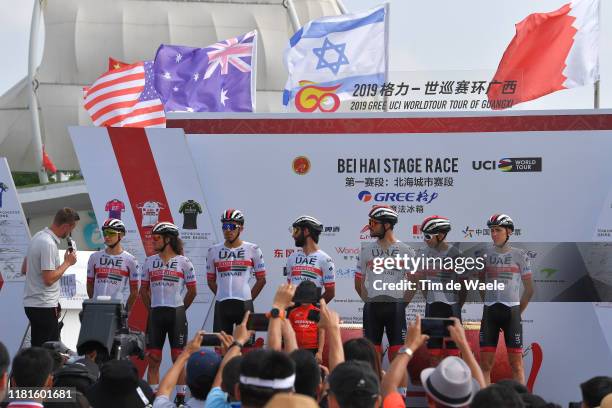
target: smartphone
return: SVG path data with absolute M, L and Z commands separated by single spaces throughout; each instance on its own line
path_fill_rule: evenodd
M 450 334 L 448 330 L 448 326 L 454 325 L 454 320 L 446 318 L 421 318 L 421 330 L 423 334 L 427 334 L 431 337 L 450 337 Z
M 76 243 L 70 236 L 66 238 L 68 249 L 67 247 L 68 252 L 75 252 L 76 250 Z
M 320 319 L 320 312 L 319 310 L 315 310 L 313 309 L 308 312 L 307 318 L 310 322 L 311 321 L 318 323 Z
M 221 345 L 221 341 L 217 335 L 216 333 L 210 333 L 208 334 L 204 334 L 202 339 L 201 346 L 219 346 Z
M 267 331 L 269 322 L 267 316 L 263 313 L 251 313 L 247 322 L 247 329 L 257 331 Z

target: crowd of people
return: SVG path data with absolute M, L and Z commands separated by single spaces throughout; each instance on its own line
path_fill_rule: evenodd
M 204 331 L 198 331 L 177 356 L 173 365 L 163 378 L 156 393 L 138 376 L 136 368 L 130 360 L 112 360 L 105 362 L 97 373 L 87 364 L 80 362 L 64 365 L 54 359 L 51 350 L 39 347 L 23 349 L 13 358 L 10 373 L 12 387 L 72 387 L 77 390 L 70 401 L 43 403 L 42 399 L 8 403 L 9 408 L 36 407 L 141 407 L 168 408 L 177 406 L 171 399 L 172 392 L 183 374 L 191 396 L 184 407 L 246 407 L 313 407 L 348 408 L 405 407 L 405 397 L 398 391 L 413 356 L 428 341 L 428 336 L 422 333 L 420 315 L 409 325 L 403 344 L 387 370 L 383 371 L 373 343 L 363 337 L 342 343 L 340 317 L 321 299 L 318 327 L 324 330 L 329 349 L 326 365 L 322 365 L 310 350 L 300 348 L 290 320 L 279 318 L 270 318 L 266 348 L 246 350 L 253 332 L 246 327 L 251 311 L 246 312 L 231 335 L 223 331 L 217 334 L 221 346 L 217 349 L 201 346 Z M 526 407 L 559 407 L 529 392 L 525 386 L 513 380 L 506 380 L 487 386 L 483 372 L 473 354 L 460 321 L 455 318 L 448 331 L 459 352 L 459 356 L 446 356 L 437 366 L 422 370 L 419 380 L 425 391 L 429 407 L 517 408 Z M 612 377 L 595 377 L 580 385 L 584 408 L 612 407 Z M 295 284 L 283 284 L 277 289 L 273 302 L 274 307 L 285 310 L 292 306 L 296 290 Z M 0 344 L 0 397 L 7 394 L 10 360 L 5 347 Z
M 69 248 L 60 262 L 58 247 L 61 239 L 68 237 L 78 221 L 78 213 L 66 207 L 57 213 L 52 225 L 33 236 L 23 268 L 26 278 L 24 305 L 31 327 L 31 348 L 21 350 L 13 359 L 11 380 L 14 387 L 74 386 L 79 391 L 73 406 L 229 407 L 298 406 L 359 407 L 404 407 L 409 363 L 418 349 L 425 344 L 430 357 L 430 366 L 411 382 L 423 385 L 430 407 L 534 407 L 555 406 L 528 392 L 524 385 L 521 316 L 533 294 L 530 263 L 526 253 L 509 245 L 515 222 L 506 214 L 495 214 L 487 220 L 493 244 L 485 250 L 486 265 L 478 273 L 484 282 L 494 278 L 506 282 L 506 290 L 481 292 L 484 307 L 480 331 L 480 361 L 475 359 L 461 322 L 461 310 L 467 296 L 464 285 L 460 290 L 422 290 L 426 301 L 425 318 L 447 318 L 448 337 L 430 336 L 422 330 L 420 316 L 408 326 L 405 309 L 415 294 L 415 290 L 396 291 L 376 289 L 375 278 L 394 285 L 405 279 L 424 278 L 443 285 L 450 280 L 472 278 L 445 268 L 421 268 L 415 275 L 392 269 L 382 274 L 371 274 L 374 257 L 416 256 L 415 249 L 395 238 L 394 229 L 399 216 L 391 207 L 378 205 L 368 212 L 370 236 L 375 240 L 361 252 L 354 278 L 355 290 L 363 301 L 363 337 L 342 343 L 339 316 L 329 305 L 335 297 L 335 264 L 318 245 L 324 225 L 312 216 L 301 216 L 292 223 L 292 237 L 298 250 L 289 257 L 285 270 L 288 282 L 279 287 L 267 314 L 267 347 L 253 348 L 254 333 L 247 329 L 247 322 L 254 311 L 253 301 L 266 285 L 266 271 L 262 251 L 256 244 L 241 240 L 245 220 L 242 211 L 230 208 L 220 217 L 224 241 L 208 249 L 206 282 L 215 296 L 213 331 L 220 345 L 217 349 L 202 347 L 202 331 L 189 342 L 186 311 L 196 297 L 196 274 L 190 260 L 184 254 L 179 227 L 169 222 L 159 222 L 150 230 L 154 252 L 142 265 L 120 245 L 127 229 L 121 219 L 107 219 L 102 227 L 105 248 L 89 257 L 86 288 L 90 299 L 104 296 L 119 300 L 130 309 L 139 296 L 149 311 L 146 337 L 147 381 L 142 380 L 130 360 L 105 360 L 96 348 L 86 350 L 84 358 L 68 365 L 40 345 L 59 339 L 59 279 L 76 261 L 76 251 Z M 421 225 L 428 258 L 458 258 L 462 254 L 445 240 L 452 226 L 446 217 L 430 216 Z M 513 380 L 491 385 L 491 373 L 500 330 L 504 335 Z M 582 385 L 584 407 L 596 407 L 604 395 L 612 391 L 612 379 L 597 376 Z M 170 345 L 173 367 L 161 378 L 159 370 L 166 337 Z M 381 367 L 383 336 L 387 334 L 389 367 L 385 373 Z M 129 288 L 129 297 L 124 300 L 124 289 Z

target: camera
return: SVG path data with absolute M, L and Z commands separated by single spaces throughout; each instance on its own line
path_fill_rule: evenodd
M 98 356 L 97 361 L 102 363 L 110 359 L 126 359 L 130 356 L 137 356 L 141 359 L 144 359 L 145 338 L 144 333 L 130 330 L 127 324 L 127 312 L 120 300 L 92 300 L 83 301 L 83 307 L 81 327 L 77 344 L 77 351 L 80 356 L 96 350 Z

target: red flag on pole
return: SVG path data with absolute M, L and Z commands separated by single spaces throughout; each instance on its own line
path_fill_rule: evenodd
M 56 173 L 57 169 L 46 152 L 44 145 L 43 148 L 43 154 L 42 165 L 45 169 L 51 173 Z
M 109 71 L 125 67 L 126 66 L 130 65 L 130 64 L 117 60 L 111 57 L 109 57 L 108 68 Z
M 555 11 L 548 13 L 535 13 L 528 16 L 516 25 L 516 33 L 503 55 L 487 93 L 492 109 L 502 109 L 509 106 L 498 103 L 512 99 L 512 105 L 535 99 L 559 90 L 592 84 L 599 80 L 598 65 L 599 31 L 599 0 L 574 0 Z

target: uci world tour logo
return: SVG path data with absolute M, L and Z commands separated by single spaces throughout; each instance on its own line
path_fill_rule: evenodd
M 297 93 L 294 100 L 296 108 L 299 112 L 308 113 L 316 111 L 317 109 L 322 112 L 335 112 L 340 106 L 340 100 L 336 92 L 341 85 L 341 83 L 331 86 L 316 86 L 315 82 L 301 80 L 298 84 L 302 87 Z
M 358 199 L 363 202 L 369 202 L 372 198 L 372 194 L 368 191 L 365 190 L 358 193 Z

